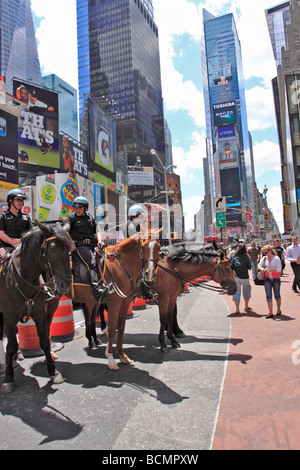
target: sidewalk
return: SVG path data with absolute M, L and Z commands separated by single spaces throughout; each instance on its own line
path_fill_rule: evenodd
M 240 305 L 241 315 L 235 314 L 235 305 L 230 296 L 224 297 L 229 309 L 231 320 L 231 340 L 228 357 L 235 355 L 248 355 L 253 358 L 243 364 L 239 361 L 229 360 L 226 374 L 217 425 L 212 448 L 218 450 L 300 450 L 300 411 L 299 407 L 300 395 L 300 295 L 292 291 L 293 274 L 288 262 L 281 282 L 282 316 L 271 319 L 264 318 L 268 312 L 264 287 L 254 285 L 251 279 L 252 297 L 249 304 L 254 310 L 249 313 L 243 312 L 244 300 Z M 276 307 L 274 302 L 274 313 L 276 313 Z

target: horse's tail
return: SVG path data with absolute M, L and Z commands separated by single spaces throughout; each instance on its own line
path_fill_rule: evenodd
M 3 338 L 4 328 L 4 317 L 2 313 L 0 313 L 0 342 Z

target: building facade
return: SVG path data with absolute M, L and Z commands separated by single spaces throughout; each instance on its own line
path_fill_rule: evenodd
M 295 234 L 300 236 L 299 218 L 300 214 L 300 95 L 300 8 L 298 0 L 291 0 L 289 3 L 289 19 L 287 15 L 287 4 L 281 4 L 274 8 L 275 12 L 285 12 L 285 20 L 284 24 L 285 30 L 283 41 L 282 28 L 282 21 L 278 26 L 281 37 L 281 54 L 274 55 L 278 65 L 277 70 L 277 76 L 272 81 L 280 151 L 282 178 L 281 186 L 282 192 L 284 226 L 286 234 Z M 278 37 L 275 22 L 274 33 L 270 35 L 272 44 L 273 44 L 272 37 Z M 267 19 L 271 12 L 267 9 L 266 14 Z
M 40 86 L 42 81 L 33 21 L 30 3 L 30 0 L 0 0 L 0 76 L 5 77 L 6 91 L 11 94 L 13 90 L 13 77 L 31 82 Z
M 204 9 L 203 14 L 202 67 L 204 97 L 206 117 L 207 153 L 210 188 L 210 202 L 214 216 L 213 199 L 219 196 L 225 196 L 227 200 L 227 211 L 226 215 L 228 235 L 240 235 L 246 231 L 245 216 L 245 209 L 254 210 L 254 187 L 255 183 L 249 137 L 243 73 L 241 48 L 233 15 L 229 14 L 216 18 Z
M 158 36 L 158 29 L 155 22 L 152 0 L 77 0 L 79 92 L 79 114 L 81 118 L 84 114 L 86 100 L 91 96 L 115 119 L 117 131 L 117 159 L 129 154 L 144 157 L 150 156 L 150 150 L 155 149 L 163 164 L 165 164 L 165 147 L 163 107 Z M 156 196 L 164 186 L 163 169 L 159 161 L 153 156 L 154 184 L 146 187 L 136 184 L 128 187 L 130 198 L 139 202 L 144 202 Z
M 55 74 L 50 74 L 52 75 L 43 76 L 42 80 L 44 84 L 47 88 L 55 90 L 58 94 L 59 102 L 59 131 L 78 141 L 79 136 L 78 133 L 78 115 L 77 90 L 70 85 Z

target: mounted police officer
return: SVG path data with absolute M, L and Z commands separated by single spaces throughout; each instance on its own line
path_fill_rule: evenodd
M 145 232 L 148 237 L 148 221 L 147 216 L 148 218 L 147 212 L 141 205 L 135 204 L 129 208 L 128 215 L 128 220 L 126 224 L 126 228 L 124 236 L 126 238 L 134 235 L 141 232 Z M 158 298 L 158 294 L 148 287 L 145 282 L 142 282 L 141 286 L 143 298 L 150 300 L 155 300 Z
M 22 212 L 24 201 L 28 199 L 26 195 L 21 189 L 12 189 L 7 195 L 7 199 L 8 209 L 0 214 L 0 248 L 4 248 L 4 251 L 11 252 L 20 245 L 22 236 L 27 232 L 32 229 L 32 222 L 28 214 Z
M 93 293 L 97 302 L 103 302 L 111 287 L 110 285 L 104 288 L 100 286 L 98 278 L 96 263 L 96 256 L 95 249 L 98 243 L 99 243 L 101 247 L 105 244 L 101 241 L 97 242 L 96 229 L 96 223 L 94 218 L 88 213 L 89 203 L 85 197 L 78 197 L 73 201 L 74 212 L 69 215 L 64 219 L 63 224 L 64 228 L 69 231 L 71 237 L 75 242 L 77 249 L 77 253 L 82 262 L 87 266 L 89 279 Z
M 148 228 L 147 215 L 145 210 L 141 205 L 137 204 L 135 204 L 129 208 L 128 215 L 128 220 L 126 226 L 126 234 L 124 234 L 125 239 L 126 238 L 131 236 L 142 231 L 146 231 Z

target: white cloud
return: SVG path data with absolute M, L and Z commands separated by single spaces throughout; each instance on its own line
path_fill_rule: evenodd
M 205 133 L 192 132 L 192 138 L 193 142 L 190 147 L 189 151 L 185 152 L 181 147 L 173 147 L 173 160 L 175 165 L 177 166 L 176 173 L 180 175 L 182 183 L 193 183 L 194 178 L 194 174 L 193 170 L 201 170 L 203 167 L 203 159 L 206 155 L 205 154 Z
M 261 142 L 256 142 L 253 146 L 254 161 L 255 167 L 255 172 L 256 178 L 262 175 L 265 171 L 270 170 L 276 170 L 280 171 L 281 168 L 279 150 L 279 146 L 271 141 L 265 140 Z
M 38 44 L 38 51 L 43 75 L 54 73 L 74 87 L 78 88 L 77 57 L 77 38 L 76 15 L 76 5 L 74 0 L 31 0 L 32 10 L 37 17 L 42 18 L 36 33 Z
M 249 131 L 265 129 L 274 126 L 275 128 L 275 110 L 274 106 L 273 93 L 271 88 L 264 88 L 258 86 L 246 91 L 246 98 L 248 119 L 248 123 Z

